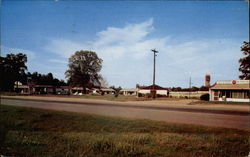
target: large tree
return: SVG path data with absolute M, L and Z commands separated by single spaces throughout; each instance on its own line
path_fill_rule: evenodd
M 0 75 L 1 73 L 0 81 L 0 89 L 6 91 L 12 91 L 14 86 L 14 82 L 23 80 L 25 76 L 25 71 L 27 70 L 27 66 L 24 64 L 27 62 L 27 58 L 26 54 L 20 53 L 16 54 L 7 54 L 6 57 L 4 57 L 0 56 Z
M 69 79 L 70 85 L 73 86 L 83 87 L 84 91 L 85 94 L 86 92 L 86 88 L 95 85 L 100 85 L 100 82 L 101 76 L 99 73 L 102 67 L 102 59 L 99 58 L 95 52 L 90 51 L 86 51 L 80 50 L 82 51 L 78 51 L 73 55 L 69 58 L 69 62 L 68 66 L 69 68 L 65 73 L 67 79 Z
M 241 50 L 245 56 L 246 57 L 240 58 L 239 62 L 240 64 L 239 70 L 242 74 L 238 77 L 241 79 L 246 80 L 250 80 L 250 42 L 248 42 L 244 41 L 243 46 L 242 45 Z

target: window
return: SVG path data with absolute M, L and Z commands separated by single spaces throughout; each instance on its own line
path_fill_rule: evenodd
M 232 92 L 228 90 L 222 90 L 220 93 L 220 97 L 226 96 L 224 97 L 228 98 L 231 98 L 232 96 Z
M 249 91 L 245 90 L 246 91 L 233 91 L 232 94 L 233 99 L 234 98 L 245 99 L 249 98 Z

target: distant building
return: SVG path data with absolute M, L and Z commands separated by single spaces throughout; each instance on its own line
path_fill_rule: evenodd
M 115 94 L 116 91 L 114 89 L 110 88 L 86 88 L 86 93 L 89 94 L 103 94 L 101 95 L 108 94 Z M 83 87 L 75 87 L 71 88 L 71 94 L 76 95 L 82 95 L 84 94 L 84 90 Z
M 210 84 L 211 78 L 210 74 L 206 74 L 205 77 L 205 81 L 204 86 L 206 87 L 210 87 Z
M 129 88 L 125 89 L 120 90 L 120 92 L 119 93 L 126 96 L 129 95 L 137 95 L 138 93 L 138 89 L 136 88 Z
M 29 86 L 28 85 L 24 85 L 20 82 L 19 81 L 15 81 L 14 90 L 15 91 L 18 93 L 25 94 L 30 94 Z
M 31 84 L 30 82 L 28 85 L 24 85 L 20 82 L 18 81 L 16 81 L 14 87 L 14 91 L 18 92 L 16 93 L 25 94 L 68 94 L 69 92 L 69 87 L 67 86 L 58 86 L 58 87 L 50 85 L 37 85 L 33 83 Z
M 154 90 L 152 89 L 156 90 L 156 94 L 159 96 L 169 96 L 169 89 L 167 88 L 162 87 L 158 85 L 151 85 L 149 86 L 145 86 L 141 87 L 143 86 L 138 86 L 138 96 L 143 95 L 151 94 L 151 90 Z
M 70 94 L 70 87 L 68 86 L 58 86 L 60 87 L 56 87 L 55 90 L 56 94 L 61 95 L 66 95 Z
M 88 92 L 90 91 L 88 87 L 87 89 L 86 87 L 85 92 L 83 87 L 73 87 L 70 89 L 70 93 L 74 95 L 82 95 L 84 92 L 88 93 L 90 93 Z
M 210 101 L 223 101 L 242 102 L 250 102 L 250 80 L 226 80 L 222 81 L 217 81 L 210 89 Z
M 114 89 L 110 88 L 101 88 L 100 90 L 101 94 L 115 94 L 116 91 Z
M 32 88 L 33 90 L 31 91 L 35 94 L 53 94 L 54 93 L 54 89 L 56 89 L 51 85 L 36 85 Z

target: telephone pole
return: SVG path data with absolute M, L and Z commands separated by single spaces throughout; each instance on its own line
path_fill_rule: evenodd
M 154 100 L 156 96 L 155 83 L 155 64 L 156 60 L 155 59 L 157 55 L 158 51 L 154 49 L 150 50 L 154 53 L 153 64 L 153 90 L 151 91 L 151 95 L 152 93 Z
M 191 81 L 191 77 L 190 75 L 189 84 L 189 98 L 190 100 L 191 88 L 191 83 L 192 85 Z

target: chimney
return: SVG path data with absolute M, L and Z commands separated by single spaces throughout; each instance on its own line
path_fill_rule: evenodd
M 211 78 L 210 74 L 206 74 L 205 77 L 205 81 L 204 86 L 206 87 L 210 87 L 210 82 Z

